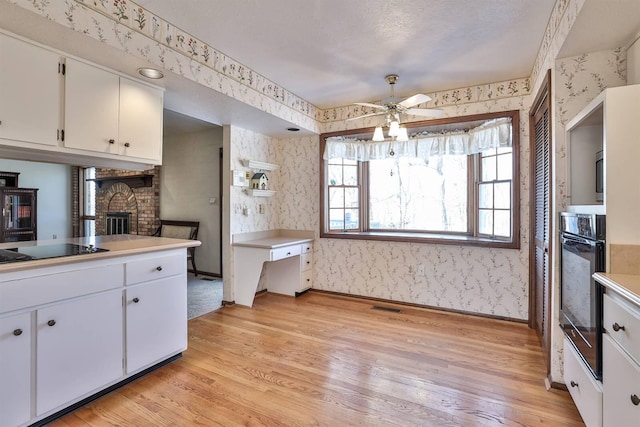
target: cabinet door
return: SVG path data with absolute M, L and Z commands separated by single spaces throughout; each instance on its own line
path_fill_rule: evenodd
M 626 355 L 623 349 L 618 346 L 606 333 L 603 338 L 603 384 L 604 388 L 603 403 L 603 426 L 637 426 L 640 419 L 640 367 Z
M 117 154 L 118 133 L 119 97 L 119 77 L 102 69 L 71 59 L 67 59 L 65 85 L 65 134 L 64 147 L 80 149 L 103 153 Z
M 163 103 L 163 96 L 162 91 L 125 78 L 120 78 L 120 101 L 119 142 L 118 149 L 120 154 L 133 157 L 150 159 L 160 161 L 162 153 Z
M 14 426 L 22 424 L 30 420 L 31 399 L 31 313 L 26 313 L 0 319 L 0 352 L 2 363 L 0 363 L 0 414 L 2 414 L 2 425 Z
M 70 401 L 96 391 L 105 385 L 123 377 L 123 341 L 122 336 L 123 326 L 122 291 L 112 291 L 59 304 L 38 310 L 37 315 L 37 402 L 36 406 L 37 414 L 41 415 Z
M 126 288 L 126 358 L 127 374 L 132 373 L 186 349 L 187 345 L 187 304 L 186 275 L 180 275 Z
M 57 132 L 60 125 L 60 111 L 61 105 L 60 78 L 58 71 L 59 55 L 25 42 L 0 34 L 0 138 L 24 142 L 51 145 L 57 145 Z

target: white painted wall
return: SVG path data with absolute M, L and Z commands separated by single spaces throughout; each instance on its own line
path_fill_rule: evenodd
M 39 189 L 37 201 L 37 236 L 40 241 L 50 239 L 55 235 L 59 238 L 72 237 L 71 216 L 71 166 L 65 165 L 31 162 L 15 160 L 0 159 L 0 171 L 19 172 L 19 187 Z
M 163 141 L 163 164 L 161 168 L 160 209 L 160 219 L 191 220 L 200 222 L 198 238 L 203 244 L 196 249 L 196 267 L 203 272 L 221 274 L 220 253 L 220 225 L 221 221 L 220 214 L 219 150 L 222 146 L 222 127 L 205 131 L 165 137 Z M 216 197 L 216 203 L 209 203 L 212 197 Z

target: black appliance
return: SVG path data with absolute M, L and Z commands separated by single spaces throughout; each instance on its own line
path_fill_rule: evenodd
M 106 249 L 98 248 L 92 245 L 87 246 L 76 244 L 64 243 L 62 244 L 55 244 L 28 246 L 6 249 L 0 249 L 0 263 L 16 262 L 23 261 L 71 256 L 78 255 L 95 253 L 109 251 Z
M 602 306 L 604 289 L 592 277 L 593 273 L 605 271 L 605 215 L 568 213 L 562 212 L 560 220 L 561 244 L 560 269 L 561 299 L 561 311 L 560 322 L 565 334 L 575 347 L 596 379 L 602 379 Z

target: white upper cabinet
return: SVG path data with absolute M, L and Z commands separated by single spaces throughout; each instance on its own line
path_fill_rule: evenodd
M 133 157 L 161 160 L 162 156 L 163 102 L 163 93 L 159 90 L 123 77 L 120 77 L 120 86 L 119 145 L 120 154 Z
M 65 147 L 90 151 L 100 153 L 147 159 L 157 162 L 161 162 L 163 98 L 162 91 L 81 62 L 69 59 L 67 61 L 65 111 Z
M 104 153 L 116 154 L 118 137 L 119 95 L 119 76 L 99 68 L 71 59 L 67 59 L 66 64 L 65 89 L 65 134 L 64 147 L 88 150 Z
M 0 33 L 0 138 L 19 143 L 33 143 L 54 146 L 58 144 L 57 137 L 60 124 L 61 99 L 60 94 L 60 77 L 58 71 L 60 58 L 58 54 Z

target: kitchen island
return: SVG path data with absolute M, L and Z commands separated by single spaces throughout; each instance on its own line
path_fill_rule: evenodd
M 128 235 L 107 236 L 0 244 L 0 249 L 35 254 L 54 252 L 55 257 L 0 263 L 0 412 L 3 426 L 41 425 L 61 412 L 80 404 L 179 356 L 187 347 L 186 281 L 187 277 L 186 248 L 200 245 L 199 241 Z M 81 252 L 71 255 L 55 256 L 57 247 L 81 245 Z

